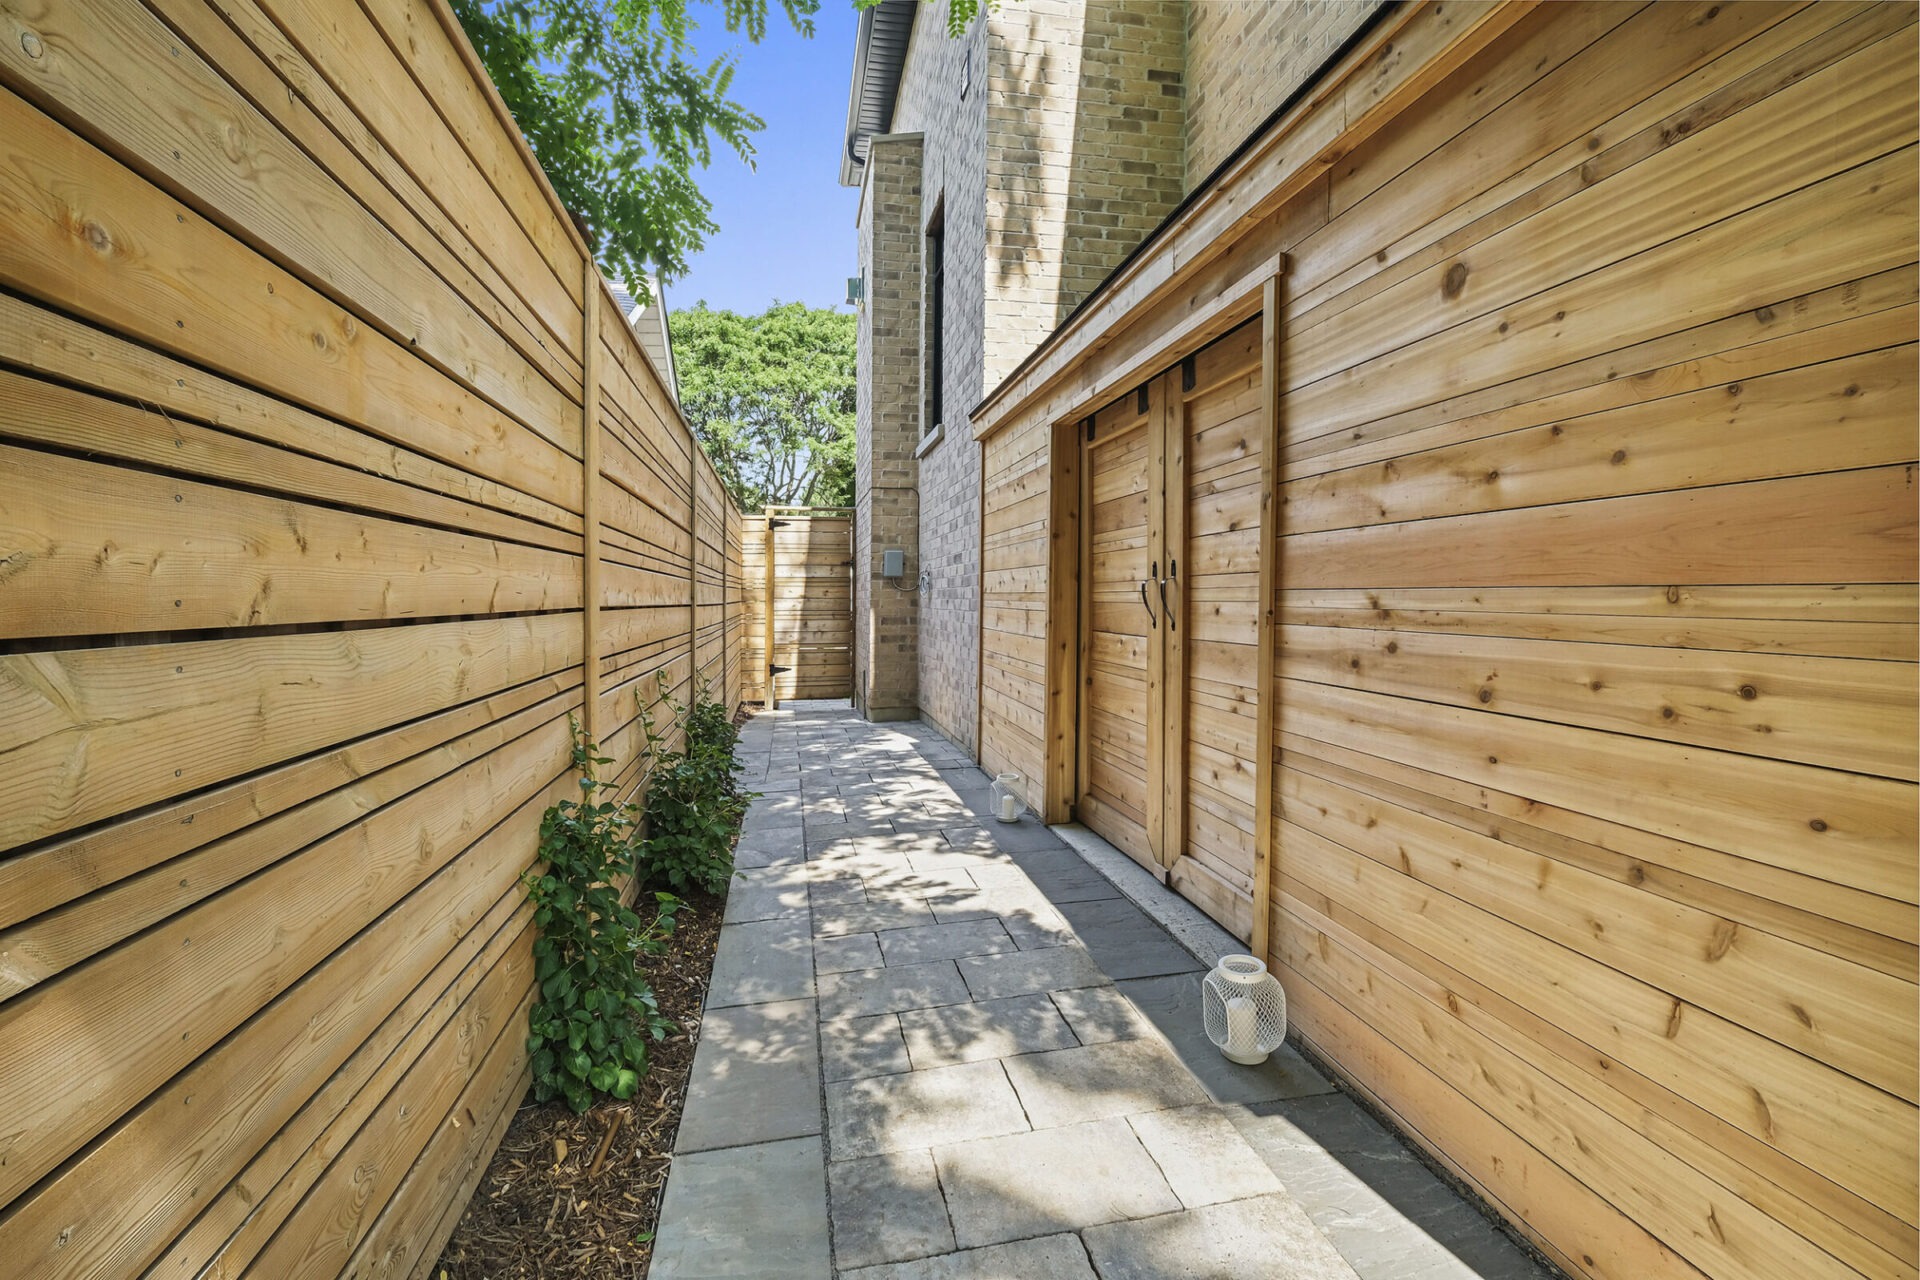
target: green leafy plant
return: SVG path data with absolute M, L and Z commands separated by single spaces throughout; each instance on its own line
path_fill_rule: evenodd
M 537 997 L 528 1041 L 537 1100 L 563 1097 L 574 1112 L 585 1112 L 598 1093 L 630 1099 L 648 1068 L 648 1042 L 661 1039 L 672 1024 L 660 1014 L 654 991 L 636 967 L 636 958 L 663 950 L 681 901 L 670 893 L 657 893 L 651 922 L 621 902 L 618 880 L 631 873 L 637 818 L 635 805 L 595 798 L 606 785 L 594 776 L 596 767 L 610 762 L 572 719 L 572 765 L 578 773 L 582 799 L 561 801 L 546 811 L 540 828 L 539 861 L 522 876 L 534 906 Z
M 657 757 L 649 776 L 644 811 L 644 839 L 638 849 L 637 866 L 648 884 L 663 883 L 676 893 L 696 889 L 715 895 L 723 891 L 732 872 L 732 842 L 752 796 L 738 789 L 732 752 L 738 736 L 727 709 L 702 690 L 691 707 L 682 706 L 669 695 L 661 673 L 661 699 L 685 728 L 684 749 Z M 642 719 L 650 744 L 658 740 L 650 713 L 643 713 Z

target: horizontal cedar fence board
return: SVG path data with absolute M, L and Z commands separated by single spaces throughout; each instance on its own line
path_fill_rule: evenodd
M 1492 19 L 1479 45 L 1450 60 L 1413 5 L 1394 40 L 1416 65 L 1380 71 L 1310 95 L 984 411 L 982 762 L 1034 778 L 1037 805 L 1145 832 L 1158 805 L 1185 813 L 1168 868 L 1175 890 L 1242 931 L 1265 835 L 1267 957 L 1286 984 L 1299 1032 L 1568 1271 L 1586 1276 L 1920 1275 L 1920 519 L 1916 515 L 1916 19 L 1910 4 L 1546 4 Z M 1262 380 L 1212 377 L 1234 342 L 1199 352 L 1187 411 L 1182 650 L 1187 778 L 1176 798 L 1123 782 L 1143 773 L 1148 631 L 1125 569 L 1145 545 L 1145 462 L 1100 470 L 1085 510 L 1056 449 L 1137 419 L 1130 388 L 1174 366 L 1241 313 L 1233 299 L 1260 264 L 1277 263 L 1273 543 L 1258 498 Z M 1049 682 L 1101 674 L 1112 703 L 1078 726 Z M 1252 832 L 1236 819 L 1263 751 L 1271 825 Z M 1350 131 L 1370 78 L 1419 86 Z M 1086 594 L 1061 581 L 1084 524 L 1095 578 Z M 1237 694 L 1271 625 L 1272 684 Z
M 179 418 L 151 405 L 133 405 L 0 370 L 0 431 L 13 438 L 106 459 L 118 459 L 286 496 L 327 502 L 367 512 L 403 511 L 413 523 L 447 529 L 466 530 L 553 550 L 573 551 L 578 535 L 323 460 Z
M 0 209 L 13 233 L 0 243 L 0 271 L 15 289 L 79 312 L 84 318 L 331 416 L 339 417 L 386 439 L 529 492 L 577 512 L 581 485 L 576 460 L 412 354 L 406 345 L 372 329 L 227 231 L 161 191 L 4 89 L 0 89 L 0 126 L 16 143 L 0 167 Z M 211 276 L 201 266 L 211 261 L 224 268 Z
M 391 152 L 379 144 L 362 119 L 253 3 L 237 0 L 220 9 L 202 0 L 157 0 L 150 8 L 208 63 L 214 65 L 251 104 L 317 160 L 346 189 L 430 266 L 535 366 L 578 402 L 583 385 L 577 333 L 561 334 L 544 326 L 543 308 L 531 307 Z M 548 301 L 556 317 L 578 312 L 555 281 Z M 496 232 L 505 229 L 497 221 L 478 230 Z
M 578 251 L 572 246 L 570 229 L 543 203 L 536 183 L 514 159 L 514 140 L 497 124 L 459 107 L 456 84 L 443 82 L 430 90 L 415 78 L 428 72 L 447 39 L 431 22 L 414 28 L 414 39 L 392 42 L 361 9 L 342 13 L 316 0 L 277 0 L 256 5 L 263 18 L 279 30 L 279 39 L 305 53 L 318 75 L 352 106 L 372 140 L 401 160 L 485 257 L 495 262 L 512 287 L 540 310 L 550 333 L 566 348 L 578 351 L 582 296 Z M 244 0 L 230 0 L 221 9 L 255 8 Z M 404 62 L 394 50 L 408 47 Z
M 1460 565 L 1480 565 L 1472 586 L 1584 586 L 1663 582 L 1765 585 L 1817 582 L 1902 583 L 1915 578 L 1915 467 L 1910 464 L 1561 504 L 1286 537 L 1285 551 L 1294 587 L 1333 587 L 1360 581 L 1383 587 L 1430 587 L 1454 580 Z M 1525 557 L 1501 556 L 1503 547 L 1535 548 Z
M 0 294 L 0 361 L 80 384 L 130 403 L 160 418 L 160 425 L 142 430 L 116 408 L 84 393 L 35 388 L 9 374 L 9 386 L 20 390 L 22 411 L 7 419 L 7 434 L 77 450 L 169 465 L 258 487 L 299 486 L 299 492 L 377 510 L 403 505 L 418 520 L 578 551 L 580 516 L 514 489 L 392 444 L 64 316 Z M 399 483 L 378 499 L 365 499 L 360 485 L 378 478 Z M 141 440 L 167 427 L 157 458 Z M 306 483 L 321 473 L 335 476 L 324 483 Z
M 1910 584 L 1787 585 L 1775 587 L 1697 587 L 1661 586 L 1532 588 L 1282 589 L 1277 602 L 1283 620 L 1303 625 L 1354 626 L 1400 631 L 1726 651 L 1737 653 L 1894 660 L 1910 664 L 1920 657 L 1920 596 Z
M 1605 40 L 1513 102 L 1506 116 L 1451 144 L 1465 163 L 1423 169 L 1406 180 L 1403 199 L 1380 201 L 1377 218 L 1340 216 L 1316 234 L 1290 282 L 1301 328 L 1355 305 L 1395 282 L 1477 244 L 1488 236 L 1609 176 L 1913 21 L 1911 10 L 1896 4 L 1848 4 L 1846 22 L 1833 21 L 1843 10 L 1831 5 L 1738 6 L 1724 11 L 1729 20 L 1748 24 L 1748 37 L 1730 47 L 1697 6 L 1670 6 L 1635 21 L 1677 24 L 1683 34 L 1666 33 L 1653 46 L 1621 51 Z M 1569 119 L 1561 130 L 1511 127 L 1517 119 L 1534 120 L 1541 105 Z M 1364 162 L 1355 162 L 1332 198 L 1345 200 Z M 1551 19 L 1539 18 L 1546 42 L 1558 41 Z M 1410 201 L 1419 204 L 1416 217 L 1394 213 Z
M 0 1251 L 33 1276 L 418 1274 L 432 1263 L 526 1091 L 532 930 L 522 882 L 548 805 L 579 793 L 568 764 L 569 723 L 586 711 L 586 675 L 603 677 L 595 710 L 620 795 L 640 798 L 643 706 L 674 745 L 682 738 L 661 695 L 740 701 L 750 580 L 742 519 L 486 85 L 443 6 L 395 0 L 346 9 L 305 0 L 20 0 L 0 10 L 0 219 L 0 724 Z
M 536 431 L 571 432 L 578 453 L 577 421 L 564 394 L 387 227 L 199 57 L 180 47 L 172 31 L 132 0 L 83 0 L 18 15 L 40 38 L 40 56 L 31 58 L 17 40 L 0 53 L 0 72 L 32 101 L 107 147 L 137 171 L 233 227 L 251 243 L 264 246 L 303 279 Z M 241 159 L 218 148 L 214 140 L 238 135 L 252 143 Z
M 579 608 L 577 583 L 569 583 L 577 558 L 557 552 L 341 512 L 322 507 L 0 445 L 0 465 L 19 486 L 0 518 L 0 541 L 33 550 L 8 581 L 24 624 L 19 634 L 82 635 L 103 624 L 127 632 L 528 613 Z
M 1908 903 L 1916 900 L 1910 785 L 1898 781 L 1681 746 L 1521 717 L 1422 702 L 1377 691 L 1340 689 L 1283 674 L 1279 693 L 1288 699 L 1285 728 L 1302 736 L 1355 746 L 1380 756 L 1430 768 L 1443 764 L 1455 776 L 1647 830 Z
M 1424 403 L 1433 386 L 1474 390 L 1506 380 L 1515 369 L 1595 355 L 1676 327 L 1766 305 L 1912 261 L 1908 231 L 1915 219 L 1915 151 L 1911 145 L 1876 159 L 1517 302 L 1479 321 L 1463 321 L 1409 346 L 1342 369 L 1307 385 L 1289 388 L 1290 421 L 1311 423 L 1315 436 L 1351 429 L 1366 421 Z M 1856 211 L 1840 229 L 1830 215 L 1836 206 Z M 1714 272 L 1687 272 L 1686 264 L 1705 260 L 1718 264 Z M 1649 297 L 1662 298 L 1658 308 L 1646 305 Z
M 1919 715 L 1914 664 L 1756 655 L 1735 664 L 1725 656 L 1676 648 L 1471 638 L 1347 626 L 1283 627 L 1280 670 L 1283 675 L 1452 704 L 1779 759 L 1915 780 L 1915 758 L 1903 731 Z
M 564 614 L 530 618 L 187 642 L 174 645 L 76 649 L 0 656 L 0 730 L 12 767 L 0 784 L 0 839 L 12 846 L 110 817 L 434 711 L 462 693 L 492 693 L 579 663 L 580 628 Z M 149 749 L 156 733 L 170 744 L 165 754 Z
M 1375 478 L 1376 465 L 1337 470 L 1289 485 L 1285 493 L 1292 528 L 1300 532 L 1548 504 L 1560 501 L 1699 487 L 1904 461 L 1901 429 L 1920 417 L 1909 369 L 1915 364 L 1915 348 L 1908 344 L 1824 364 L 1729 383 L 1723 386 L 1405 455 L 1394 461 L 1392 474 Z M 1727 430 L 1739 431 L 1746 446 L 1736 454 L 1723 447 Z
M 1710 322 L 1618 352 L 1553 368 L 1480 392 L 1446 399 L 1332 436 L 1312 438 L 1286 450 L 1289 475 L 1299 480 L 1359 464 L 1381 464 L 1428 448 L 1531 427 L 1580 425 L 1585 416 L 1708 387 L 1732 387 L 1747 378 L 1915 339 L 1914 273 L 1897 270 L 1787 299 L 1759 311 Z
M 212 842 L 182 860 L 143 872 L 0 934 L 0 998 L 17 993 L 272 863 L 305 844 L 337 832 L 364 813 L 395 800 L 560 713 L 572 699 L 551 698 L 521 712 L 496 719 L 466 737 L 369 776 L 278 817 L 258 822 L 228 839 Z

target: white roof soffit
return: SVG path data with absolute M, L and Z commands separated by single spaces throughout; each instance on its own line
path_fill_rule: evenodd
M 860 186 L 871 135 L 890 132 L 902 72 L 919 4 L 919 0 L 884 0 L 860 13 L 846 126 L 840 166 L 840 184 L 849 187 Z

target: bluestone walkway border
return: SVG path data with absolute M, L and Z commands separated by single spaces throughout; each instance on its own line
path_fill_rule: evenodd
M 988 776 L 927 724 L 867 724 L 842 703 L 798 703 L 749 721 L 738 748 L 746 785 L 762 794 L 747 815 L 650 1272 L 654 1280 L 828 1280 L 1170 1280 L 1175 1277 L 1296 1280 L 1545 1280 L 1547 1273 L 1290 1047 L 1256 1069 L 1227 1063 L 1199 1027 L 1197 979 L 1235 940 L 1089 831 L 989 821 Z

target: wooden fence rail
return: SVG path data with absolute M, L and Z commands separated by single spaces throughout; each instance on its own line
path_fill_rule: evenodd
M 568 716 L 584 715 L 630 796 L 642 781 L 640 713 L 661 695 L 740 697 L 745 599 L 742 522 L 440 0 L 152 0 L 0 1 L 0 582 L 0 1258 L 0 1271 L 37 1277 L 426 1275 L 525 1087 L 531 939 L 520 884 L 543 808 L 568 793 Z

